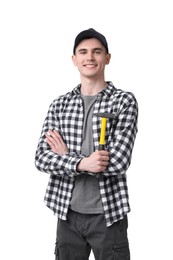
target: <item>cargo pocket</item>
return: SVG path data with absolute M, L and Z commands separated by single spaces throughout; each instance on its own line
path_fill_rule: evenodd
M 120 232 L 125 231 L 123 230 L 127 230 L 128 226 L 128 220 L 126 215 L 124 218 L 116 222 Z
M 113 248 L 114 260 L 130 260 L 130 256 L 129 245 L 128 243 L 120 243 L 122 244 L 117 244 L 113 245 Z

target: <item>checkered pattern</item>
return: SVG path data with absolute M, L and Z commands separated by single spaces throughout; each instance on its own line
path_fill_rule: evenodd
M 84 157 L 81 153 L 83 122 L 83 108 L 82 101 L 80 97 L 80 85 L 70 92 L 54 100 L 50 106 L 42 130 L 36 153 L 35 163 L 38 170 L 50 174 L 50 178 L 45 196 L 45 203 L 59 218 L 66 220 L 68 208 L 70 204 L 72 193 L 74 186 L 74 177 L 83 173 L 78 173 L 76 169 L 78 162 Z M 137 127 L 138 107 L 136 99 L 132 93 L 123 91 L 115 88 L 111 82 L 108 82 L 108 86 L 99 93 L 96 100 L 93 113 L 103 112 L 110 113 L 115 115 L 115 119 L 108 119 L 107 124 L 106 139 L 107 149 L 110 153 L 110 163 L 107 170 L 97 175 L 99 182 L 100 192 L 107 226 L 109 226 L 114 222 L 124 217 L 130 210 L 126 177 L 126 172 L 130 164 L 131 160 L 132 151 L 137 131 Z M 45 141 L 45 134 L 50 128 L 59 131 L 69 149 L 69 153 L 63 156 L 53 153 Z M 93 129 L 93 138 L 95 150 L 97 150 L 99 145 L 100 125 L 100 118 L 93 115 L 92 123 Z

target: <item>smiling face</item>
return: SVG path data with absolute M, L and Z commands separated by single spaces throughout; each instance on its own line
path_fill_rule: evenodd
M 75 55 L 71 56 L 74 64 L 78 69 L 80 73 L 81 77 L 92 78 L 96 79 L 101 77 L 102 78 L 104 77 L 104 73 L 105 65 L 109 64 L 110 60 L 110 54 L 107 54 L 105 49 L 103 45 L 102 45 L 100 41 L 94 38 L 90 38 L 92 39 L 86 39 L 80 42 L 76 49 Z

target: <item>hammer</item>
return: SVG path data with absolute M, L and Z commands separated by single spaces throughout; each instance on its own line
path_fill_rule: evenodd
M 99 150 L 105 150 L 105 141 L 106 127 L 107 119 L 110 118 L 112 119 L 116 117 L 115 116 L 114 114 L 106 113 L 96 113 L 93 115 L 100 117 L 101 117 L 101 124 L 100 137 L 99 146 Z

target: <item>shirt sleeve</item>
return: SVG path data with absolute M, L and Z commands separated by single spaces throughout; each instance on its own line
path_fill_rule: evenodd
M 50 106 L 45 120 L 43 125 L 41 134 L 37 148 L 35 156 L 35 165 L 38 170 L 42 172 L 45 172 L 49 174 L 62 175 L 66 174 L 70 177 L 73 177 L 80 174 L 77 170 L 77 165 L 79 162 L 83 157 L 82 155 L 78 155 L 74 153 L 68 154 L 61 156 L 53 152 L 50 147 L 45 140 L 46 136 L 45 135 L 48 131 L 49 130 L 55 130 L 59 131 L 59 123 L 58 118 L 54 115 L 56 114 L 57 115 L 59 111 L 58 112 L 58 107 L 59 107 L 54 100 Z
M 110 162 L 108 168 L 102 173 L 104 176 L 117 175 L 121 175 L 125 174 L 131 162 L 132 151 L 133 149 L 136 136 L 138 129 L 137 130 L 138 110 L 138 105 L 136 99 L 132 93 L 129 93 L 123 96 L 121 103 L 120 108 L 117 118 L 117 122 L 116 125 L 108 139 L 108 144 L 107 148 L 110 153 Z

